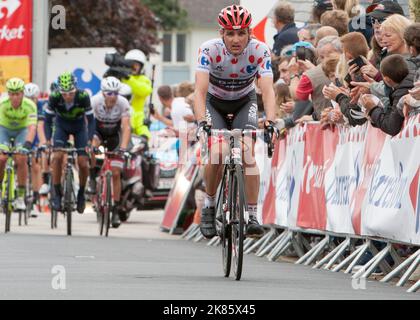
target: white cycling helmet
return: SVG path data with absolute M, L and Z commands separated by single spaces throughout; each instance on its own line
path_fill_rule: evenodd
M 127 60 L 135 61 L 145 65 L 147 60 L 146 56 L 141 50 L 135 49 L 133 50 L 131 50 L 126 53 L 125 58 Z
M 129 101 L 131 100 L 132 96 L 132 90 L 130 86 L 122 82 L 121 87 L 119 91 L 119 94 L 125 98 Z
M 40 90 L 38 86 L 34 83 L 29 83 L 24 86 L 24 96 L 28 98 L 38 98 L 40 94 Z
M 121 81 L 118 79 L 114 77 L 110 76 L 105 78 L 101 81 L 101 91 L 105 92 L 108 91 L 119 92 L 119 91 L 121 87 Z

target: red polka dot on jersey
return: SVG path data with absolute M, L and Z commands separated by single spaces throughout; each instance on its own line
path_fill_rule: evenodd
M 232 65 L 233 64 L 237 64 L 238 63 L 238 59 L 235 58 L 231 60 Z
M 234 78 L 238 78 L 239 75 L 235 73 L 229 75 L 231 76 L 229 77 Z
M 258 60 L 258 64 L 260 64 L 263 60 L 264 59 L 260 57 Z
M 221 56 L 218 55 L 216 58 L 216 62 L 219 63 L 221 60 Z
M 255 58 L 252 54 L 249 58 L 249 62 L 252 63 L 254 63 L 255 59 Z

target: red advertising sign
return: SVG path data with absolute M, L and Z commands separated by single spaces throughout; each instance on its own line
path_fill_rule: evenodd
M 0 56 L 32 56 L 32 21 L 33 13 L 32 0 L 0 0 Z
M 299 206 L 297 224 L 300 227 L 321 230 L 325 230 L 327 219 L 327 214 L 324 177 L 327 171 L 331 166 L 333 162 L 339 137 L 337 131 L 320 130 L 318 125 L 308 124 L 305 139 L 305 149 L 303 175 L 303 179 L 301 187 L 301 193 L 299 201 Z

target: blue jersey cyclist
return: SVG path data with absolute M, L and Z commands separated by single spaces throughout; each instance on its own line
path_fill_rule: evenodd
M 55 129 L 53 139 L 53 144 L 54 148 L 62 148 L 66 146 L 70 135 L 74 136 L 75 147 L 78 151 L 79 187 L 77 198 L 77 211 L 83 214 L 85 207 L 85 198 L 84 193 L 89 170 L 87 153 L 84 149 L 91 144 L 95 128 L 94 123 L 94 117 L 90 102 L 90 98 L 87 92 L 76 88 L 76 79 L 71 73 L 65 72 L 57 78 L 58 90 L 52 93 L 49 99 L 48 104 L 45 110 L 45 133 L 48 144 L 52 137 L 52 127 L 54 117 L 55 119 Z M 52 205 L 55 210 L 61 211 L 61 201 L 62 195 L 61 180 L 64 158 L 64 152 L 54 152 L 52 162 L 52 177 L 54 188 Z

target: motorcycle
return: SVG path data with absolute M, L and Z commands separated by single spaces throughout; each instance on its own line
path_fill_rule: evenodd
M 148 152 L 147 141 L 144 137 L 133 135 L 131 139 L 132 145 L 133 145 L 129 153 L 130 156 L 126 158 L 126 163 L 122 175 L 122 182 L 121 205 L 118 211 L 121 221 L 124 222 L 128 220 L 133 209 L 139 210 L 144 206 L 146 199 L 152 195 L 151 191 L 157 188 L 159 183 L 160 169 L 158 161 Z

